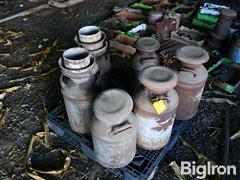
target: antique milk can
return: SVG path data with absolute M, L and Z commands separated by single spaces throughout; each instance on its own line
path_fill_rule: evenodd
M 158 41 L 156 39 L 148 37 L 144 37 L 139 39 L 135 42 L 136 52 L 133 56 L 132 59 L 132 67 L 134 71 L 134 74 L 135 80 L 138 80 L 138 75 L 141 70 L 149 66 L 154 65 L 159 65 L 160 63 L 160 58 L 158 54 L 155 52 L 159 49 L 160 45 Z
M 209 43 L 209 45 L 215 48 L 220 49 L 221 49 L 224 44 L 225 41 L 226 43 L 227 34 L 228 36 L 229 31 L 232 21 L 237 15 L 237 14 L 234 10 L 230 9 L 222 9 L 221 12 L 219 20 L 217 25 L 215 31 L 211 33 L 211 38 L 208 43 Z
M 176 52 L 176 59 L 180 60 L 180 64 L 176 70 L 178 78 L 178 82 L 176 88 L 175 88 L 179 96 L 179 105 L 177 111 L 176 119 L 181 120 L 187 120 L 192 118 L 197 112 L 198 106 L 200 102 L 203 90 L 208 76 L 208 72 L 202 64 L 208 61 L 209 57 L 207 51 L 200 47 L 194 46 L 183 46 L 185 47 L 178 48 Z
M 150 66 L 141 71 L 139 75 L 139 80 L 144 87 L 138 89 L 134 97 L 134 111 L 136 115 L 138 123 L 138 131 L 137 144 L 143 148 L 149 150 L 155 150 L 163 148 L 168 142 L 170 138 L 179 100 L 176 92 L 173 88 L 177 85 L 177 77 L 174 71 L 168 68 L 160 66 Z
M 85 26 L 79 30 L 79 32 L 77 36 L 75 36 L 75 41 L 78 45 L 79 46 L 84 48 L 88 50 L 91 55 L 95 57 L 95 60 L 99 68 L 100 78 L 98 78 L 97 83 L 102 89 L 106 89 L 109 83 L 109 78 L 111 70 L 111 66 L 110 57 L 108 53 L 107 52 L 108 44 L 106 40 L 106 34 L 102 31 L 96 26 Z M 90 42 L 86 42 L 88 36 L 92 41 Z
M 85 133 L 90 132 L 90 122 L 93 114 L 92 110 L 93 100 L 95 96 L 95 89 L 94 84 L 95 86 L 96 75 L 98 71 L 98 67 L 95 61 L 94 57 L 90 56 L 90 54 L 85 49 L 81 48 L 71 48 L 63 52 L 63 58 L 59 58 L 59 65 L 61 69 L 62 74 L 60 78 L 61 90 L 63 96 L 68 117 L 70 125 L 73 131 L 80 133 Z
M 136 148 L 137 124 L 136 118 L 132 112 L 133 104 L 132 98 L 125 91 L 118 89 L 110 89 L 103 92 L 95 99 L 93 107 L 94 115 L 91 125 L 92 136 L 95 154 L 97 159 L 103 166 L 111 168 L 118 168 L 123 167 L 130 163 L 135 156 Z

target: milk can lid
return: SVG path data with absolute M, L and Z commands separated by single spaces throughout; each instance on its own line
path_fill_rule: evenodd
M 158 41 L 158 40 L 155 39 L 150 37 L 145 37 L 138 39 L 135 44 L 136 48 L 141 51 L 155 51 L 159 49 L 160 45 Z
M 209 57 L 209 56 L 208 52 L 204 49 L 200 47 L 196 46 L 185 46 L 178 48 L 176 52 L 176 58 L 178 59 L 182 62 L 195 65 L 199 65 L 204 63 L 208 61 Z
M 177 76 L 174 71 L 166 67 L 160 66 L 151 66 L 146 68 L 142 71 L 141 72 L 139 76 L 139 80 L 146 88 L 155 92 L 164 92 L 174 88 L 176 86 L 177 82 Z
M 133 101 L 129 94 L 122 90 L 118 89 L 110 89 L 101 93 L 95 100 L 93 106 L 93 110 L 95 115 L 98 119 L 107 123 L 110 124 L 118 123 L 125 119 L 131 112 L 133 107 Z
M 235 11 L 231 9 L 222 9 L 221 11 L 221 15 L 228 17 L 236 17 L 237 15 L 236 11 Z

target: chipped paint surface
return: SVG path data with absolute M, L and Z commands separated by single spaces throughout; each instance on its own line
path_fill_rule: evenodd
M 182 86 L 177 85 L 176 90 L 179 95 L 179 105 L 177 111 L 176 119 L 181 120 L 185 120 L 190 119 L 197 113 L 199 104 L 201 99 L 202 94 L 204 89 L 205 82 L 198 87 L 190 88 L 188 89 Z
M 168 142 L 171 135 L 173 124 L 174 124 L 175 114 L 164 121 L 160 123 L 156 121 L 158 121 L 158 120 L 154 118 L 147 118 L 143 117 L 136 113 L 139 125 L 138 126 L 138 136 L 137 141 L 138 145 L 146 149 L 152 150 L 159 149 L 160 149 L 165 146 Z M 172 122 L 166 127 L 164 126 L 170 122 Z M 156 128 L 157 126 L 157 130 Z

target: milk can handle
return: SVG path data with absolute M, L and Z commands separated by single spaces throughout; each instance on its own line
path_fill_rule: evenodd
M 61 75 L 60 78 L 60 83 L 63 89 L 67 86 L 66 85 L 63 80 L 63 75 Z
M 185 68 L 180 68 L 180 73 L 182 71 L 186 71 L 192 73 L 195 78 L 196 74 L 193 70 Z
M 111 133 L 114 133 L 112 134 L 116 135 L 131 128 L 132 128 L 131 123 L 130 124 L 127 120 L 125 123 L 118 126 L 113 127 Z

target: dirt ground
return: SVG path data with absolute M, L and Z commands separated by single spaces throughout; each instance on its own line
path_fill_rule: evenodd
M 49 8 L 35 14 L 19 18 L 0 24 L 0 28 L 5 32 L 9 31 L 22 32 L 22 36 L 18 38 L 9 37 L 10 44 L 0 46 L 0 90 L 15 86 L 22 86 L 14 92 L 7 93 L 2 102 L 4 107 L 8 109 L 3 127 L 0 130 L 0 179 L 30 179 L 25 170 L 24 163 L 29 143 L 33 134 L 43 130 L 43 123 L 45 122 L 44 109 L 44 105 L 49 112 L 62 103 L 59 81 L 60 70 L 56 69 L 58 66 L 57 62 L 64 49 L 75 46 L 73 39 L 80 27 L 84 25 L 93 24 L 111 16 L 113 6 L 125 6 L 134 0 L 117 1 L 107 0 L 98 1 L 96 0 L 85 0 L 84 2 L 70 8 L 64 9 Z M 190 124 L 182 136 L 189 143 L 200 151 L 204 155 L 218 164 L 222 164 L 224 145 L 224 113 L 228 112 L 230 124 L 230 136 L 240 129 L 240 113 L 239 109 L 240 101 L 240 96 L 228 97 L 238 105 L 236 106 L 225 104 L 201 101 L 198 118 Z M 113 178 L 110 173 L 96 163 L 90 160 L 82 160 L 77 158 L 72 161 L 71 167 L 61 178 L 66 179 L 106 179 Z M 197 160 L 196 155 L 188 148 L 184 146 L 179 142 L 176 147 L 168 156 L 165 162 L 156 173 L 154 179 L 177 179 L 175 174 L 167 162 L 174 160 L 179 164 L 184 160 L 190 161 Z M 4 8 L 0 7 L 0 18 L 4 17 L 40 4 L 38 3 L 30 3 L 23 0 L 16 0 L 10 5 Z M 227 178 L 232 180 L 240 178 L 240 140 L 233 140 L 231 144 L 229 159 L 229 164 L 233 164 L 237 166 L 238 175 Z M 50 147 L 54 149 L 59 148 L 68 150 L 75 149 L 58 138 Z M 56 50 L 50 52 L 46 58 L 41 55 L 35 54 L 41 51 L 52 45 L 55 40 L 57 40 Z M 207 88 L 203 95 L 206 97 L 226 97 L 220 95 L 212 94 Z M 47 179 L 59 179 L 61 177 L 47 176 Z M 37 156 L 45 151 L 40 147 L 39 152 L 34 155 Z M 9 53 L 9 56 L 1 57 L 2 53 Z

